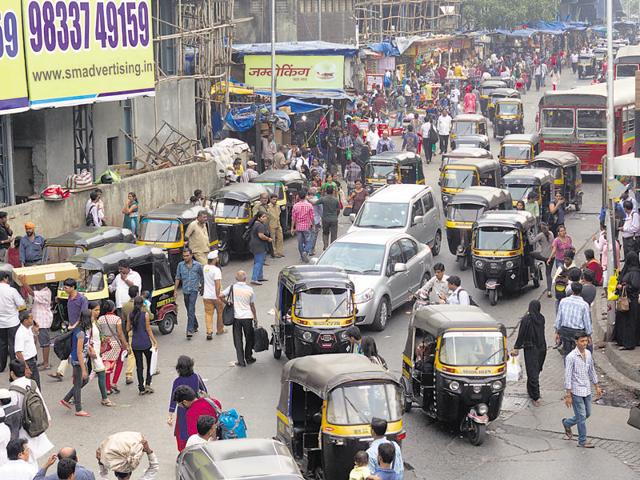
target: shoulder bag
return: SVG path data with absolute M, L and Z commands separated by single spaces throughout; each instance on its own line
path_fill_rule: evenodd
M 629 299 L 627 294 L 627 290 L 626 286 L 623 286 L 621 294 L 616 303 L 616 311 L 621 312 L 628 312 L 630 308 Z
M 230 292 L 223 309 L 222 315 L 223 319 L 223 323 L 225 326 L 229 326 L 233 325 L 234 321 L 234 317 L 233 294 L 233 284 L 230 288 Z

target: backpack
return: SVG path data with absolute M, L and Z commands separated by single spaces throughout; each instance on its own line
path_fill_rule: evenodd
M 218 407 L 216 403 L 209 398 L 204 399 L 213 407 L 217 414 L 218 438 L 221 440 L 247 438 L 247 427 L 243 416 L 242 416 L 234 409 L 223 411 Z
M 57 337 L 54 342 L 53 347 L 54 352 L 60 360 L 67 360 L 71 354 L 72 351 L 73 333 L 71 330 Z
M 458 302 L 460 301 L 460 296 L 459 298 L 460 292 L 461 291 L 466 291 L 469 297 L 471 307 L 472 306 L 478 306 L 478 305 L 473 299 L 471 295 L 466 290 L 462 289 L 460 289 L 457 294 Z
M 24 397 L 22 407 L 22 426 L 31 438 L 37 437 L 48 429 L 49 423 L 47 411 L 43 400 L 38 392 L 36 383 L 32 379 L 31 385 L 25 388 L 18 387 L 14 385 L 9 386 L 9 390 L 21 393 Z
M 439 136 L 433 124 L 431 124 L 431 127 L 429 131 L 429 140 L 431 143 L 435 143 L 439 140 Z
M 567 271 L 563 268 L 561 272 L 557 277 L 554 284 L 555 298 L 560 300 L 566 297 L 566 290 L 569 282 L 568 277 Z
M 86 215 L 85 221 L 85 225 L 88 226 L 96 226 L 94 222 L 94 219 L 92 213 L 93 209 L 97 207 L 94 205 L 92 205 L 89 209 Z

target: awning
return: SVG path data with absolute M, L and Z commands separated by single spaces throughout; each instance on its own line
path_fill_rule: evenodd
M 356 47 L 352 45 L 333 43 L 321 41 L 305 41 L 301 42 L 276 42 L 275 47 L 276 55 L 341 55 L 349 57 L 357 55 L 358 51 Z M 271 43 L 260 43 L 258 44 L 233 44 L 233 54 L 241 57 L 245 55 L 271 55 Z
M 399 56 L 400 52 L 397 47 L 392 44 L 391 42 L 387 41 L 382 41 L 384 42 L 374 43 L 365 47 L 372 51 L 383 55 L 386 57 Z
M 231 83 L 230 94 L 245 95 L 254 95 L 254 89 L 243 84 Z M 227 82 L 218 82 L 211 85 L 211 94 L 224 93 L 226 92 Z
M 614 158 L 614 176 L 631 176 L 640 177 L 640 158 L 636 158 L 634 153 L 628 153 L 630 154 L 621 155 Z
M 328 106 L 311 103 L 300 100 L 293 98 L 277 103 L 276 106 L 278 108 L 285 107 L 289 107 L 292 113 L 306 113 L 317 110 L 321 109 L 325 109 L 329 108 Z
M 286 96 L 301 99 L 333 100 L 347 100 L 352 101 L 355 99 L 342 90 L 284 90 L 280 91 L 276 91 L 276 97 Z M 271 96 L 271 90 L 256 90 L 255 94 L 266 96 Z

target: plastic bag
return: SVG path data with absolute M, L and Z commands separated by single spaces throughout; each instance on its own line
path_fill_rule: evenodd
M 613 275 L 609 278 L 607 288 L 607 300 L 612 301 L 618 300 L 619 296 L 616 292 L 618 281 L 618 272 L 614 271 Z
M 107 437 L 99 446 L 100 456 L 101 463 L 109 470 L 116 472 L 129 473 L 134 471 L 138 466 L 144 453 L 142 443 L 143 437 L 141 433 L 137 432 L 118 432 Z
M 157 348 L 153 348 L 151 349 L 152 353 L 150 365 L 150 372 L 152 376 L 157 374 L 158 372 L 158 350 Z
M 522 371 L 520 364 L 517 357 L 511 356 L 507 363 L 507 369 L 506 378 L 508 382 L 515 382 L 519 381 L 521 377 Z

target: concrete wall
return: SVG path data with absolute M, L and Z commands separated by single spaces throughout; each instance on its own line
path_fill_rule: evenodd
M 321 40 L 329 42 L 355 44 L 355 22 L 353 18 L 353 11 L 344 11 L 342 12 L 323 12 L 321 18 Z M 317 12 L 311 13 L 297 13 L 297 41 L 313 41 L 318 40 L 318 16 Z
M 271 41 L 271 0 L 235 0 L 234 7 L 234 18 L 241 18 L 252 17 L 251 21 L 239 23 L 234 30 L 234 43 L 262 43 Z M 297 40 L 297 31 L 296 18 L 298 6 L 296 0 L 274 0 L 276 10 L 276 42 L 288 42 Z
M 204 192 L 211 193 L 221 187 L 222 183 L 218 176 L 216 161 L 202 162 L 141 174 L 126 178 L 120 183 L 102 186 L 107 224 L 121 226 L 122 222 L 121 210 L 129 191 L 135 192 L 140 202 L 141 214 L 167 203 L 182 203 L 191 196 L 194 190 L 200 187 Z M 56 236 L 83 225 L 85 220 L 85 207 L 90 191 L 74 194 L 63 202 L 48 202 L 38 200 L 4 208 L 8 212 L 9 220 L 16 234 L 23 234 L 23 224 L 28 221 L 35 222 L 39 233 L 46 237 Z

